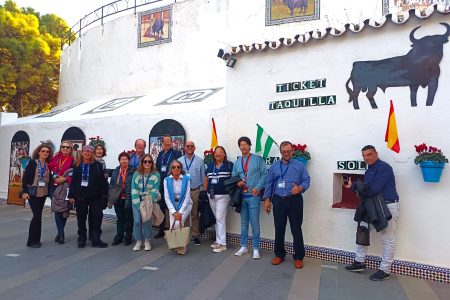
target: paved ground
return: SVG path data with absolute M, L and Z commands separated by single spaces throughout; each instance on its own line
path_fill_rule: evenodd
M 305 259 L 305 269 L 299 270 L 294 269 L 291 257 L 279 266 L 271 266 L 272 253 L 263 250 L 261 260 L 255 261 L 248 256 L 239 258 L 232 255 L 238 246 L 231 244 L 228 251 L 218 254 L 212 253 L 209 247 L 210 241 L 203 241 L 202 246 L 190 246 L 188 253 L 183 257 L 168 251 L 163 240 L 152 241 L 153 250 L 149 252 L 134 252 L 129 248 L 122 245 L 100 249 L 88 247 L 80 250 L 76 246 L 76 226 L 75 217 L 70 217 L 66 228 L 67 244 L 59 245 L 53 242 L 56 231 L 52 213 L 44 213 L 42 244 L 41 249 L 30 249 L 25 246 L 31 211 L 20 207 L 0 205 L 0 299 L 124 299 L 128 300 L 143 299 L 334 299 L 416 299 L 421 300 L 450 299 L 450 285 L 408 277 L 393 275 L 390 281 L 372 282 L 367 277 L 374 271 L 368 270 L 361 274 L 354 274 L 345 271 L 343 265 L 317 260 Z M 104 241 L 111 243 L 115 230 L 115 224 L 103 224 Z

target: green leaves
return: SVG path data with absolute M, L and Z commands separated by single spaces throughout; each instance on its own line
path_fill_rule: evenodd
M 32 8 L 20 9 L 12 0 L 7 0 L 0 8 L 0 110 L 19 113 L 19 117 L 48 111 L 56 104 L 59 85 L 59 63 L 61 52 L 61 37 L 70 29 L 64 20 L 53 14 L 42 16 Z

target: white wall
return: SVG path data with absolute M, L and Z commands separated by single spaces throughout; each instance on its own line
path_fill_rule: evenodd
M 449 211 L 450 177 L 448 166 L 444 170 L 440 184 L 423 183 L 420 168 L 414 164 L 415 150 L 413 146 L 424 142 L 441 148 L 445 154 L 450 155 L 450 122 L 447 117 L 450 107 L 448 83 L 450 79 L 450 44 L 444 44 L 444 57 L 441 63 L 440 85 L 433 106 L 425 106 L 427 89 L 419 89 L 417 107 L 410 107 L 409 87 L 387 88 L 385 95 L 380 89 L 375 96 L 379 109 L 372 109 L 364 94 L 359 96 L 360 110 L 354 110 L 345 88 L 354 60 L 376 60 L 406 54 L 410 49 L 409 33 L 417 24 L 423 27 L 416 32 L 416 37 L 432 34 L 442 34 L 446 29 L 438 22 L 449 22 L 444 16 L 435 14 L 432 18 L 420 21 L 415 17 L 402 26 L 389 22 L 383 28 L 377 29 L 368 28 L 359 34 L 348 33 L 341 37 L 309 42 L 305 45 L 281 48 L 277 50 L 239 55 L 236 67 L 228 70 L 227 83 L 227 101 L 230 109 L 227 146 L 234 155 L 238 152 L 235 142 L 240 135 L 255 136 L 257 122 L 277 141 L 289 140 L 295 143 L 307 144 L 312 156 L 308 169 L 312 178 L 311 187 L 305 194 L 304 225 L 304 235 L 306 244 L 354 251 L 355 225 L 353 221 L 354 210 L 331 208 L 333 200 L 333 173 L 338 173 L 336 162 L 343 160 L 362 160 L 360 150 L 365 144 L 372 144 L 377 147 L 381 158 L 394 168 L 400 200 L 401 214 L 398 226 L 396 258 L 400 259 L 449 267 L 450 235 L 440 234 L 450 229 Z M 268 102 L 277 100 L 332 94 L 337 95 L 337 104 L 333 106 L 321 106 L 268 111 Z M 390 98 L 394 101 L 401 150 L 400 155 L 388 150 L 384 141 Z M 275 94 L 275 84 L 320 78 L 327 78 L 327 88 Z M 261 212 L 262 236 L 272 238 L 274 233 L 272 219 Z M 380 256 L 381 244 L 373 234 L 370 253 Z M 239 232 L 238 216 L 232 216 L 229 223 L 232 232 Z M 238 106 L 239 110 L 230 111 Z

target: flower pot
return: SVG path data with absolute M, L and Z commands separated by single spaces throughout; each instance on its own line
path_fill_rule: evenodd
M 306 168 L 308 161 L 309 160 L 304 159 L 306 158 L 300 157 L 294 157 L 294 159 L 303 163 Z
M 424 162 L 420 162 L 419 164 L 421 168 L 424 181 L 427 182 L 439 182 L 445 163 L 436 163 L 432 161 L 428 161 Z

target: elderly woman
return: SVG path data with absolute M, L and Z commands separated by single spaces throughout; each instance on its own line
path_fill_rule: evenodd
M 118 155 L 119 166 L 113 171 L 110 182 L 110 188 L 113 188 L 118 185 L 122 186 L 122 191 L 117 202 L 114 204 L 114 208 L 117 218 L 117 232 L 112 243 L 112 247 L 124 242 L 125 247 L 132 243 L 133 219 L 133 215 L 131 207 L 131 191 L 132 179 L 135 171 L 134 167 L 129 165 L 130 160 L 130 156 L 127 152 L 123 152 Z
M 192 208 L 192 200 L 190 194 L 190 179 L 189 175 L 185 175 L 180 161 L 173 160 L 168 171 L 169 176 L 164 179 L 164 185 L 165 201 L 169 211 L 170 219 L 170 224 L 171 228 L 175 224 L 174 228 L 180 228 L 180 225 L 184 224 L 191 212 Z M 177 249 L 179 255 L 184 255 L 186 251 L 186 247 L 182 247 Z
M 67 191 L 66 190 L 71 182 L 72 179 L 71 174 L 72 174 L 71 169 L 74 161 L 73 154 L 73 144 L 69 141 L 62 141 L 60 149 L 49 163 L 49 167 L 52 172 L 53 182 L 51 187 L 54 191 L 51 193 L 52 201 L 52 211 L 54 211 L 57 230 L 57 235 L 54 241 L 60 244 L 64 244 L 65 240 L 65 235 L 64 230 L 68 215 L 69 215 L 69 206 L 66 200 Z M 54 190 L 58 190 L 55 195 Z
M 104 157 L 106 156 L 106 150 L 105 146 L 101 144 L 97 144 L 94 149 L 94 151 L 95 159 L 102 164 L 104 170 L 106 170 L 106 164 L 103 158 Z
M 133 218 L 134 225 L 133 232 L 136 243 L 132 251 L 140 251 L 142 244 L 142 223 L 144 228 L 144 239 L 145 237 L 144 246 L 146 251 L 150 251 L 151 247 L 150 240 L 152 236 L 152 227 L 150 221 L 143 222 L 140 210 L 141 201 L 150 200 L 154 203 L 156 203 L 160 197 L 159 188 L 160 176 L 156 169 L 156 166 L 151 155 L 145 154 L 140 161 L 137 170 L 133 176 L 131 194 Z
M 45 202 L 47 196 L 50 179 L 50 172 L 48 165 L 52 157 L 53 152 L 51 146 L 46 144 L 40 144 L 33 152 L 32 157 L 25 169 L 22 179 L 22 199 L 27 200 L 33 213 L 33 216 L 29 226 L 29 230 L 27 246 L 33 248 L 40 248 L 42 243 L 40 243 L 42 224 L 42 213 Z
M 86 236 L 87 230 L 86 225 L 86 221 L 88 213 L 92 216 L 92 223 L 90 224 L 92 235 L 92 247 L 106 248 L 107 244 L 100 240 L 101 235 L 102 211 L 102 195 L 106 193 L 107 183 L 102 164 L 96 161 L 94 155 L 94 148 L 91 146 L 83 146 L 80 160 L 74 169 L 68 197 L 72 203 L 76 205 L 78 228 L 78 248 L 84 248 L 86 245 Z
M 208 192 L 209 202 L 216 219 L 215 229 L 216 235 L 216 241 L 210 246 L 216 254 L 227 250 L 226 243 L 226 217 L 228 205 L 230 201 L 230 196 L 225 188 L 224 182 L 231 177 L 231 173 L 233 169 L 233 164 L 227 160 L 227 155 L 225 150 L 222 146 L 218 146 L 214 149 L 213 156 L 213 162 L 209 163 L 205 172 L 204 183 L 205 190 Z

